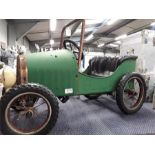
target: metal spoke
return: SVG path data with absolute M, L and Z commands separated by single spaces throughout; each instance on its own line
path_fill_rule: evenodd
M 35 102 L 34 105 L 37 103 L 40 98 L 38 97 Z
M 48 109 L 44 111 L 39 113 L 36 111 L 35 112 L 35 113 L 37 117 L 44 113 L 44 112 L 48 111 Z
M 38 105 L 33 107 L 34 108 L 36 108 L 44 104 L 45 103 L 47 102 L 42 102 L 42 103 Z

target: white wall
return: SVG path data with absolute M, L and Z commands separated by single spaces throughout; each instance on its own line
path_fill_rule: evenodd
M 7 21 L 4 19 L 0 19 L 0 42 L 4 42 L 6 45 L 7 47 Z
M 8 24 L 8 46 L 14 46 L 16 41 L 16 33 L 15 28 L 13 24 Z
M 26 48 L 28 52 L 29 50 L 29 43 L 27 39 L 25 38 L 27 37 L 20 38 L 17 42 L 16 39 L 16 33 L 15 26 L 10 24 L 8 26 L 8 34 L 9 32 L 8 37 L 9 37 L 8 40 L 8 46 L 12 46 L 17 44 L 22 46 L 23 44 Z
M 143 60 L 143 70 L 147 69 L 149 73 L 154 74 L 155 76 L 155 46 L 153 46 L 153 39 L 155 36 L 155 31 L 153 30 L 146 30 L 147 34 L 148 32 L 147 36 L 142 35 L 142 32 L 137 33 L 128 37 L 127 39 L 123 40 L 122 44 L 120 48 L 120 54 L 122 55 L 126 55 L 128 50 L 134 49 L 134 52 L 139 58 Z M 144 42 L 144 38 L 146 38 L 148 42 L 147 43 L 146 45 Z

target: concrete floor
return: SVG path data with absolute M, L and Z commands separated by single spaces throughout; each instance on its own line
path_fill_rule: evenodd
M 144 103 L 144 104 L 141 110 L 137 113 L 133 115 L 126 115 L 122 114 L 118 108 L 115 100 L 108 96 L 102 96 L 100 97 L 96 100 L 89 100 L 84 97 L 85 96 L 80 96 L 80 98 L 76 97 L 71 97 L 69 101 L 68 102 L 64 104 L 60 103 L 60 107 L 59 116 L 58 120 L 55 126 L 49 134 L 54 135 L 107 135 L 112 134 L 120 135 L 143 134 L 155 134 L 155 112 L 152 108 L 152 104 L 150 103 Z

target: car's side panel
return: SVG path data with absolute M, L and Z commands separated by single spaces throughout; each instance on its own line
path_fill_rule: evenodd
M 83 94 L 105 93 L 114 91 L 119 81 L 122 77 L 124 75 L 135 71 L 135 68 L 136 60 L 130 59 L 123 62 L 116 70 L 111 76 L 105 77 L 100 77 L 87 75 L 83 73 L 79 73 L 78 70 L 77 63 L 73 54 L 71 51 L 63 50 L 54 50 L 56 51 L 48 52 L 44 52 L 31 54 L 27 55 L 28 77 L 28 82 L 32 82 L 41 84 L 51 89 L 56 96 L 68 96 L 82 94 Z
M 32 82 L 41 84 L 49 88 L 56 96 L 73 95 L 77 93 L 77 78 L 78 72 L 77 63 L 75 57 L 71 51 L 66 50 L 62 49 L 64 50 L 56 50 L 49 52 L 45 52 L 35 53 L 27 55 L 28 76 L 28 82 Z
M 81 73 L 78 74 L 78 94 L 86 94 L 103 93 L 110 92 L 114 91 L 117 86 L 117 85 L 119 81 L 125 74 L 130 73 L 135 71 L 135 68 L 136 60 L 129 59 L 129 60 L 124 61 L 116 70 L 113 74 L 107 77 L 102 77 L 92 76 Z

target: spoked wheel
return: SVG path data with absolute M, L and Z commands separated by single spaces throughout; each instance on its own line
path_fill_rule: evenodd
M 12 89 L 4 95 L 1 101 L 1 114 L 2 132 L 5 134 L 47 134 L 52 128 L 55 124 L 58 116 L 58 102 L 56 98 L 48 89 L 42 86 L 37 85 L 33 84 L 29 84 L 25 85 L 19 85 Z
M 129 74 L 122 78 L 117 88 L 116 93 L 116 98 L 118 106 L 122 112 L 123 112 L 127 114 L 132 114 L 138 111 L 139 111 L 142 106 L 145 99 L 146 93 L 146 86 L 145 82 L 143 78 L 140 74 L 134 73 L 130 74 Z
M 32 134 L 30 133 L 36 132 L 43 129 L 47 124 L 49 121 L 50 117 L 52 113 L 52 110 L 49 102 L 46 98 L 41 95 L 37 93 L 31 92 L 26 92 L 28 93 L 23 93 L 17 96 L 11 100 L 6 108 L 5 116 L 7 124 L 11 129 L 16 131 L 19 133 L 25 133 Z

